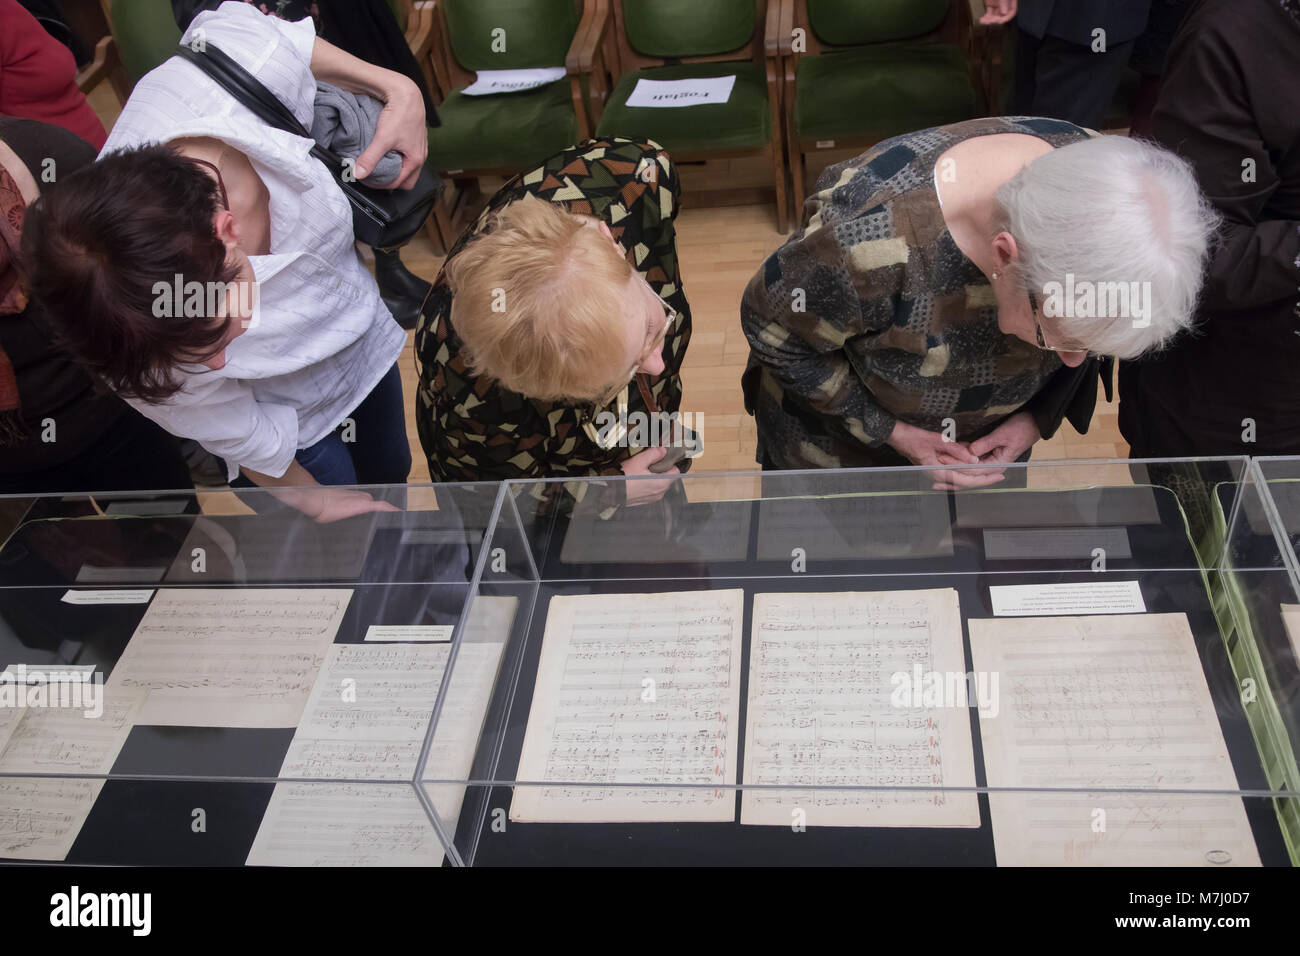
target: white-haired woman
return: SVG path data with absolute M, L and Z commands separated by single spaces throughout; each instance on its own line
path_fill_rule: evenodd
M 989 463 L 993 468 L 947 473 L 944 478 L 959 485 L 991 484 L 1004 476 L 996 466 L 1025 459 L 1035 441 L 1052 435 L 1065 418 L 1085 431 L 1095 406 L 1097 374 L 1109 381 L 1110 357 L 1132 358 L 1159 348 L 1190 324 L 1214 219 L 1187 164 L 1166 150 L 1124 137 L 1101 137 L 1061 120 L 989 117 L 888 139 L 856 159 L 827 169 L 806 206 L 804 228 L 767 259 L 743 295 L 742 321 L 752 352 L 744 380 L 747 409 L 758 419 L 758 460 L 768 469 Z

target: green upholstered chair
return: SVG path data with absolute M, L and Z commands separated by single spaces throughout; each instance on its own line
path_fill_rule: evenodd
M 902 133 L 969 119 L 984 114 L 983 66 L 972 53 L 972 0 L 785 0 L 788 29 L 782 31 L 785 74 L 784 98 L 789 159 L 792 174 L 796 215 L 800 214 L 806 186 L 805 167 L 814 176 L 834 151 L 863 148 Z
M 438 0 L 435 13 L 433 65 L 438 92 L 439 127 L 429 132 L 429 156 L 433 166 L 456 183 L 457 188 L 447 190 L 437 212 L 445 240 L 452 243 L 476 193 L 475 180 L 485 175 L 512 175 L 591 135 L 592 117 L 608 86 L 602 43 L 610 22 L 608 0 Z M 468 97 L 461 91 L 476 80 L 476 71 L 561 67 L 567 69 L 565 77 L 529 91 Z
M 595 133 L 599 136 L 615 135 L 658 142 L 678 161 L 762 153 L 773 165 L 778 225 L 782 232 L 787 229 L 787 186 L 781 129 L 779 68 L 777 36 L 782 0 L 612 0 L 621 75 L 609 96 Z M 734 75 L 736 79 L 727 103 L 668 108 L 632 107 L 626 103 L 641 79 L 664 81 Z
M 130 87 L 172 55 L 181 38 L 181 34 L 175 23 L 169 0 L 111 0 L 107 13 L 113 39 Z
M 175 23 L 170 0 L 101 0 L 111 31 L 111 42 L 96 45 L 96 63 L 87 68 L 87 80 L 96 75 L 88 72 L 102 60 L 121 62 L 129 86 L 117 91 L 123 99 L 138 80 L 172 55 L 182 36 Z M 433 0 L 387 0 L 417 61 L 428 74 L 427 79 L 432 83 L 432 72 L 429 53 L 432 42 Z

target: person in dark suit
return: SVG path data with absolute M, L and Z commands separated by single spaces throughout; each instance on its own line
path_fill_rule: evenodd
M 1202 190 L 1222 216 L 1198 307 L 1196 332 L 1156 356 L 1121 364 L 1119 426 L 1135 457 L 1300 455 L 1300 184 L 1300 0 L 1205 0 L 1191 10 L 1172 46 L 1154 116 L 1155 138 L 1191 162 Z
M 1151 0 L 1018 0 L 1016 56 L 1011 114 L 1058 118 L 1089 129 L 1100 128 L 1137 40 L 1146 27 Z

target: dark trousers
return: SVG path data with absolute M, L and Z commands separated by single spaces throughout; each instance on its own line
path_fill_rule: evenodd
M 410 448 L 405 429 L 404 404 L 399 366 L 395 364 L 366 397 L 350 414 L 351 427 L 343 425 L 311 446 L 297 451 L 296 460 L 321 485 L 401 484 L 406 482 L 411 466 Z M 234 487 L 253 487 L 253 483 L 241 473 L 230 485 Z
M 1014 82 L 1010 107 L 1010 114 L 1047 117 L 1063 120 L 1091 129 L 1099 129 L 1105 119 L 1134 46 L 1134 40 L 1108 46 L 1105 53 L 1094 53 L 1090 47 L 1049 36 L 1039 39 L 1021 30 L 1017 30 Z

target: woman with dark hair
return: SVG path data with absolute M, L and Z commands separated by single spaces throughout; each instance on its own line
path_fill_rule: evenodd
M 66 129 L 30 120 L 0 117 L 0 494 L 19 494 L 180 489 L 190 487 L 189 473 L 170 435 L 95 384 L 56 343 L 38 303 L 33 301 L 17 257 L 27 204 L 55 187 L 40 174 L 50 161 L 65 175 L 94 161 L 94 148 Z
M 323 521 L 384 507 L 365 493 L 301 489 L 306 486 L 405 482 L 410 464 L 397 359 L 406 340 L 354 249 L 350 204 L 324 166 L 309 155 L 311 141 L 264 125 L 193 64 L 175 57 L 141 79 L 124 108 L 99 162 L 71 176 L 33 208 L 23 242 L 33 267 L 33 286 L 71 353 L 146 416 L 224 459 L 233 485 L 256 484 L 277 490 L 277 496 Z M 373 147 L 395 150 L 404 156 L 398 186 L 417 177 L 427 150 L 420 93 L 407 78 L 356 60 L 315 37 L 310 21 L 288 23 L 236 2 L 197 17 L 190 31 L 239 62 L 309 126 L 316 79 L 386 101 Z

